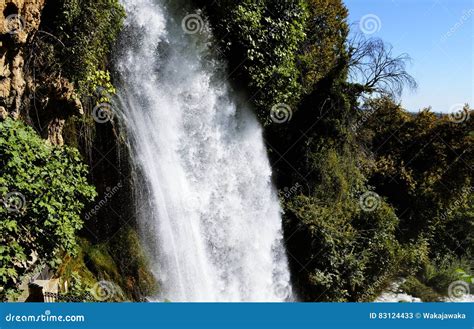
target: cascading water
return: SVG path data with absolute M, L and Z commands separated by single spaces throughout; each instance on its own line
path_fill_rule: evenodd
M 188 16 L 198 24 L 190 27 L 203 30 L 191 35 L 182 20 L 184 16 L 173 15 L 163 0 L 122 0 L 127 16 L 115 66 L 120 77 L 119 95 L 123 119 L 132 145 L 133 160 L 141 176 L 136 186 L 140 221 L 144 242 L 150 252 L 153 271 L 160 283 L 160 294 L 153 299 L 177 301 L 282 301 L 291 299 L 290 278 L 281 233 L 281 212 L 276 194 L 271 182 L 271 172 L 262 136 L 262 130 L 254 116 L 230 91 L 224 75 L 225 69 L 210 49 L 211 32 L 196 16 Z

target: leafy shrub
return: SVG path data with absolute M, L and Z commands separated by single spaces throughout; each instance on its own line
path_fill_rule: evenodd
M 86 83 L 89 89 L 88 92 L 91 95 L 96 95 L 98 99 L 97 98 L 98 103 L 109 103 L 112 101 L 110 97 L 116 94 L 116 90 L 111 81 L 111 77 L 109 71 L 96 70 L 89 75 L 86 79 Z
M 90 298 L 88 292 L 89 288 L 82 280 L 78 272 L 73 272 L 68 282 L 68 291 L 62 294 L 62 296 L 65 300 L 78 302 L 79 301 L 86 301 Z
M 82 162 L 77 150 L 67 147 L 54 147 L 47 144 L 32 129 L 19 122 L 8 119 L 0 124 L 0 167 L 2 171 L 0 178 L 0 196 L 4 202 L 0 210 L 0 282 L 3 289 L 0 293 L 0 298 L 4 299 L 7 294 L 15 291 L 16 285 L 21 277 L 26 272 L 34 254 L 40 261 L 55 267 L 58 261 L 57 254 L 59 250 L 74 253 L 76 245 L 76 232 L 82 228 L 83 222 L 80 216 L 85 204 L 93 199 L 96 194 L 94 189 L 86 180 L 88 169 Z
M 353 301 L 365 298 L 364 293 L 371 289 L 376 290 L 377 283 L 398 271 L 398 258 L 401 248 L 395 238 L 395 232 L 399 221 L 392 208 L 381 199 L 374 209 L 367 210 L 361 207 L 361 196 L 366 188 L 363 176 L 352 159 L 332 148 L 324 149 L 311 153 L 312 168 L 319 180 L 314 186 L 309 196 L 301 195 L 285 202 L 285 232 L 292 265 L 300 292 L 305 300 L 316 301 Z
M 303 46 L 298 52 L 298 66 L 301 72 L 301 81 L 306 94 L 311 93 L 315 85 L 321 80 L 329 75 L 332 69 L 346 60 L 347 53 L 346 46 L 346 41 L 349 31 L 349 27 L 347 23 L 348 11 L 344 4 L 340 1 L 328 0 L 306 0 L 306 6 L 308 13 L 305 30 L 306 38 Z
M 436 227 L 431 244 L 433 249 L 432 258 L 439 258 L 445 255 L 453 255 L 459 258 L 474 256 L 474 194 L 472 194 L 472 188 L 464 189 L 464 194 L 469 193 L 467 200 L 463 200 L 464 195 L 462 193 L 460 198 L 449 208 L 439 217 L 444 219 L 442 223 Z M 465 205 L 461 204 L 466 201 Z

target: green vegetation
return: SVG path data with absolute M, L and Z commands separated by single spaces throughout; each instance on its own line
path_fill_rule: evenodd
M 84 226 L 80 215 L 86 203 L 92 201 L 96 194 L 94 189 L 87 181 L 87 168 L 83 164 L 77 150 L 67 147 L 53 147 L 45 143 L 33 130 L 22 123 L 8 119 L 0 124 L 0 165 L 2 172 L 0 179 L 0 192 L 3 202 L 0 212 L 2 220 L 0 224 L 0 279 L 3 289 L 0 293 L 1 300 L 16 290 L 16 285 L 36 257 L 54 267 L 58 264 L 60 251 L 74 254 L 77 245 L 76 234 Z
M 107 294 L 107 301 L 141 300 L 145 296 L 149 296 L 156 292 L 157 283 L 148 269 L 148 263 L 143 251 L 136 231 L 130 227 L 125 226 L 110 241 L 94 244 L 83 238 L 79 239 L 79 252 L 75 256 L 66 255 L 62 264 L 57 271 L 62 282 L 61 286 L 66 298 L 76 299 L 87 301 L 99 301 L 92 294 L 100 282 L 107 282 L 110 290 Z
M 25 111 L 29 116 L 26 121 L 37 129 L 44 138 L 48 133 L 46 128 L 56 116 L 68 120 L 68 135 L 65 140 L 78 147 L 83 155 L 90 155 L 92 140 L 95 136 L 95 124 L 92 118 L 93 108 L 99 103 L 107 101 L 115 94 L 109 71 L 109 56 L 123 24 L 124 10 L 117 0 L 54 0 L 46 2 L 41 15 L 41 23 L 38 32 L 32 35 L 25 60 L 27 64 L 25 69 L 34 82 L 29 85 L 30 102 L 26 102 Z M 84 110 L 86 117 L 79 126 L 74 124 L 79 119 L 71 117 L 78 114 Z M 74 135 L 80 135 L 83 140 L 75 140 Z M 80 99 L 82 104 L 78 105 Z
M 470 189 L 472 181 L 470 164 L 473 160 L 474 140 L 470 133 L 473 127 L 473 120 L 457 123 L 452 122 L 446 117 L 439 118 L 428 110 L 424 110 L 417 115 L 412 115 L 406 112 L 389 99 L 376 99 L 365 104 L 374 114 L 366 124 L 368 139 L 367 144 L 375 153 L 375 169 L 371 176 L 371 183 L 377 186 L 379 193 L 389 198 L 394 207 L 401 210 L 410 209 L 400 215 L 401 223 L 400 229 L 403 233 L 399 238 L 408 239 L 422 235 L 429 237 L 439 229 L 443 230 L 456 211 L 466 205 L 471 193 Z
M 405 87 L 416 88 L 416 81 L 405 71 L 408 55 L 393 56 L 391 48 L 380 39 L 349 39 L 348 12 L 341 0 L 217 0 L 212 2 L 193 0 L 209 18 L 217 41 L 227 61 L 235 88 L 246 92 L 265 128 L 265 135 L 277 185 L 280 190 L 297 186 L 289 195 L 281 193 L 284 212 L 284 233 L 294 283 L 299 295 L 306 301 L 371 301 L 394 279 L 404 276 L 403 290 L 426 301 L 436 301 L 447 295 L 449 285 L 456 280 L 473 280 L 468 260 L 474 257 L 474 203 L 472 173 L 474 148 L 473 111 L 466 105 L 465 120 L 456 120 L 424 110 L 417 114 L 408 113 L 393 99 Z M 88 300 L 88 293 L 101 281 L 109 281 L 118 286 L 112 300 L 138 300 L 153 293 L 157 286 L 148 266 L 135 229 L 101 213 L 89 227 L 93 237 L 79 230 L 84 226 L 80 214 L 96 194 L 86 179 L 88 172 L 75 149 L 49 146 L 23 124 L 9 120 L 0 123 L 0 193 L 5 205 L 0 210 L 0 282 L 4 288 L 0 293 L 2 300 L 13 293 L 22 275 L 26 274 L 32 251 L 39 260 L 55 267 L 70 298 Z M 94 96 L 91 102 L 84 104 L 87 109 L 101 102 L 108 102 L 115 91 L 108 68 L 108 58 L 125 15 L 117 0 L 48 0 L 42 16 L 41 28 L 46 34 L 38 33 L 32 43 L 33 64 L 44 96 L 49 97 L 51 81 L 62 76 L 74 83 L 81 97 Z M 96 148 L 107 147 L 107 153 L 118 137 L 104 125 L 94 134 L 94 121 L 90 117 L 66 119 L 65 140 L 77 146 L 93 160 L 95 155 L 86 146 L 95 138 Z M 285 103 L 294 115 L 282 125 L 270 121 L 271 107 Z M 108 167 L 97 167 L 94 182 L 99 191 L 116 182 L 118 177 L 104 175 Z M 120 212 L 131 211 L 126 198 L 122 198 Z M 109 162 L 121 162 L 119 155 Z
M 431 287 L 426 285 L 414 276 L 410 276 L 400 287 L 401 290 L 412 296 L 416 296 L 425 302 L 437 302 L 442 300 L 442 296 L 438 293 Z M 448 282 L 448 287 L 450 282 Z
M 55 63 L 59 66 L 58 69 L 69 79 L 78 85 L 81 94 L 90 95 L 91 90 L 95 92 L 90 83 L 96 81 L 98 76 L 97 71 L 106 69 L 108 56 L 122 27 L 122 23 L 125 13 L 118 0 L 54 0 L 47 2 L 43 14 L 44 23 L 42 27 L 60 40 L 61 44 L 51 39 L 47 39 L 48 43 L 53 45 L 53 54 Z
M 111 81 L 111 77 L 110 72 L 106 71 L 98 70 L 89 75 L 86 79 L 86 83 L 88 87 L 89 95 L 95 95 L 97 99 L 97 103 L 112 103 L 111 97 L 116 94 L 116 90 Z
M 472 281 L 472 277 L 465 272 L 470 272 L 470 267 L 472 264 L 466 259 L 461 259 L 451 256 L 446 256 L 441 260 L 428 262 L 424 264 L 423 268 L 414 275 L 409 277 L 406 282 L 404 282 L 400 288 L 407 293 L 419 297 L 422 301 L 429 302 L 434 302 L 443 300 L 449 293 L 448 289 L 451 283 L 462 280 L 474 287 L 474 281 Z
M 356 300 L 358 296 L 362 296 L 371 285 L 385 277 L 397 265 L 399 246 L 394 237 L 397 219 L 391 208 L 384 204 L 375 211 L 366 214 L 356 207 L 357 202 L 353 200 L 347 200 L 337 205 L 327 204 L 323 201 L 300 196 L 288 205 L 287 215 L 290 220 L 285 226 L 296 230 L 288 240 L 290 245 L 290 253 L 302 264 L 307 264 L 301 269 L 304 273 L 299 276 L 300 293 L 308 300 L 335 301 Z
M 446 295 L 449 283 L 456 278 L 455 265 L 445 269 L 440 264 L 443 259 L 472 258 L 473 243 L 472 188 L 471 174 L 473 148 L 472 119 L 457 123 L 423 110 L 419 115 L 408 114 L 387 97 L 367 101 L 362 109 L 347 92 L 354 89 L 342 89 L 344 83 L 335 81 L 330 85 L 314 91 L 309 100 L 303 103 L 291 122 L 284 127 L 267 128 L 272 157 L 277 161 L 285 154 L 285 161 L 279 161 L 276 170 L 279 187 L 292 186 L 298 183 L 306 187 L 300 195 L 283 201 L 285 208 L 285 235 L 297 288 L 304 299 L 314 301 L 356 301 L 373 299 L 387 283 L 401 276 L 410 278 L 403 288 L 428 300 Z M 432 278 L 428 280 L 421 274 L 426 266 L 432 266 Z
M 312 87 L 332 69 L 344 55 L 344 43 L 349 29 L 346 23 L 347 11 L 342 3 L 325 0 L 247 0 L 241 1 L 219 0 L 211 4 L 197 0 L 196 3 L 206 8 L 214 27 L 216 40 L 218 40 L 230 63 L 229 71 L 234 73 L 232 77 L 238 86 L 249 85 L 249 92 L 257 108 L 257 112 L 263 122 L 268 122 L 270 110 L 277 104 L 283 103 L 295 109 L 302 96 L 312 91 Z

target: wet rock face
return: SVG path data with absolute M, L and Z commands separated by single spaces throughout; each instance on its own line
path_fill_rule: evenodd
M 39 28 L 41 11 L 44 5 L 44 0 L 8 0 L 0 2 L 0 119 L 10 116 L 14 118 L 18 118 L 20 114 L 21 105 L 26 85 L 26 81 L 24 71 L 25 60 L 24 59 L 24 51 L 30 36 Z

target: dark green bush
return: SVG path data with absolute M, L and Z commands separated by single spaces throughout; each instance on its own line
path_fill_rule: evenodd
M 290 261 L 297 277 L 297 285 L 304 300 L 317 301 L 354 301 L 368 297 L 363 295 L 370 290 L 377 290 L 377 285 L 388 276 L 392 276 L 397 270 L 401 248 L 395 237 L 398 220 L 392 208 L 381 198 L 376 198 L 374 207 L 366 210 L 361 204 L 364 193 L 367 193 L 363 176 L 355 164 L 354 160 L 332 149 L 323 150 L 310 155 L 314 159 L 312 169 L 318 173 L 319 182 L 315 184 L 310 196 L 300 195 L 285 203 L 285 228 L 288 249 L 291 256 Z
M 0 211 L 0 283 L 3 288 L 0 292 L 0 299 L 4 299 L 6 295 L 14 291 L 18 282 L 27 270 L 28 262 L 33 261 L 32 254 L 41 262 L 54 266 L 58 260 L 58 250 L 73 253 L 76 246 L 76 233 L 84 225 L 80 215 L 86 203 L 92 200 L 96 194 L 94 189 L 87 181 L 87 167 L 83 164 L 78 151 L 68 147 L 54 147 L 47 144 L 29 127 L 20 122 L 8 119 L 0 124 L 0 166 L 1 170 L 0 183 L 0 196 L 3 201 Z
M 414 276 L 410 276 L 400 287 L 401 290 L 410 295 L 419 298 L 425 302 L 437 302 L 441 300 L 442 296 L 436 292 L 433 288 L 429 287 Z

